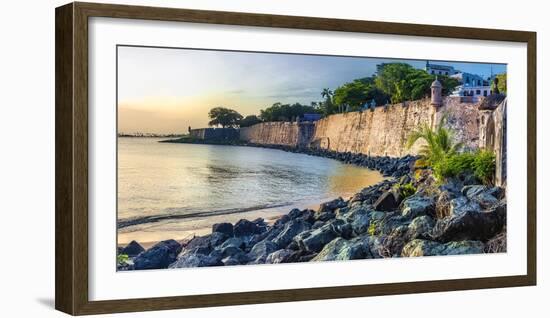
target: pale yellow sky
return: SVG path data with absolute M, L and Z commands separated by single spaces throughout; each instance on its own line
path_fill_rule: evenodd
M 182 49 L 118 46 L 118 132 L 125 133 L 141 132 L 146 133 L 186 133 L 188 126 L 195 128 L 206 127 L 209 120 L 208 111 L 212 108 L 221 106 L 234 109 L 244 116 L 253 114 L 259 115 L 260 110 L 270 106 L 275 102 L 309 104 L 323 99 L 320 94 L 323 88 L 335 88 L 354 79 L 373 75 L 376 70 L 376 65 L 385 62 L 406 62 L 418 68 L 422 68 L 426 61 L 385 59 L 360 57 L 320 56 L 309 55 Z M 451 63 L 454 67 L 479 74 L 488 72 L 491 68 L 491 64 L 467 63 Z M 505 65 L 492 65 L 493 71 L 498 72 L 499 67 L 505 69 Z

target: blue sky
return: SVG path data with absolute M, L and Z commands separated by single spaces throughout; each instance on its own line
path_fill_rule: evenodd
M 233 108 L 244 115 L 259 114 L 259 110 L 269 106 L 276 102 L 289 103 L 299 102 L 305 104 L 322 99 L 320 95 L 323 88 L 329 88 L 333 90 L 340 85 L 354 79 L 373 75 L 376 70 L 376 65 L 385 62 L 406 62 L 417 68 L 424 68 L 426 60 L 411 60 L 356 57 L 324 56 L 266 53 L 135 47 L 118 47 L 118 84 L 119 132 L 144 132 L 173 133 L 186 131 L 188 126 L 197 127 L 206 126 L 208 120 L 207 113 L 210 108 L 221 106 Z M 460 70 L 489 77 L 492 68 L 493 74 L 506 72 L 506 66 L 501 64 L 447 62 L 430 60 L 431 63 L 451 65 Z

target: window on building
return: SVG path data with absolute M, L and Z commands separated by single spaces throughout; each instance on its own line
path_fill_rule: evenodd
M 480 95 L 481 93 L 481 91 L 480 90 L 476 90 L 476 95 Z
M 481 80 L 477 80 L 477 85 L 480 86 L 481 86 Z
M 433 70 L 431 70 L 431 74 L 435 74 Z
M 487 89 L 486 91 L 485 89 L 483 95 L 486 96 L 488 95 Z
M 448 70 L 446 73 L 445 71 L 445 75 L 449 75 L 449 74 Z

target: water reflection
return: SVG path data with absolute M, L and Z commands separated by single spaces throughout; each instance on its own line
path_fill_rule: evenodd
M 295 206 L 307 206 L 340 196 L 348 196 L 365 187 L 381 180 L 380 174 L 370 170 L 340 163 L 329 159 L 285 152 L 278 150 L 248 147 L 158 143 L 156 139 L 148 138 L 119 138 L 118 183 L 118 221 L 130 220 L 137 218 L 165 220 L 165 216 L 193 216 L 193 220 L 189 218 L 182 218 L 175 222 L 170 222 L 170 227 L 184 228 L 188 225 L 197 228 L 197 223 L 206 224 L 214 219 L 223 220 L 225 213 L 231 213 L 257 211 L 278 207 L 281 214 L 281 205 L 289 206 L 285 210 Z M 148 233 L 167 231 L 161 222 L 147 228 Z M 124 230 L 139 232 L 140 226 Z

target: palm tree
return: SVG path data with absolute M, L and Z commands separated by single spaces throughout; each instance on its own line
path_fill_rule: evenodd
M 422 146 L 419 152 L 421 159 L 417 160 L 417 166 L 429 166 L 433 167 L 434 164 L 453 155 L 462 147 L 462 143 L 453 143 L 453 135 L 451 130 L 444 127 L 444 125 L 447 116 L 445 114 L 441 119 L 436 129 L 432 130 L 428 124 L 423 124 L 409 135 L 406 147 L 410 149 L 419 139 L 425 140 L 426 144 Z
M 324 101 L 323 106 L 324 110 L 323 111 L 325 116 L 330 115 L 332 112 L 333 105 L 332 100 L 332 96 L 335 94 L 328 88 L 324 88 L 321 93 L 321 95 L 324 99 L 325 97 L 325 103 Z
M 324 98 L 328 98 L 332 97 L 333 93 L 329 88 L 324 88 L 321 93 L 321 96 Z

